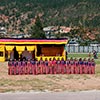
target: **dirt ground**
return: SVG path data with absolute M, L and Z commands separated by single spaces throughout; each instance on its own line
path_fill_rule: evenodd
M 58 92 L 63 91 L 73 91 L 90 90 L 100 90 L 100 65 L 99 63 L 96 67 L 96 74 L 94 75 L 66 75 L 68 74 L 60 75 L 8 75 L 7 65 L 7 61 L 6 63 L 0 63 L 0 92 L 9 92 L 14 91 L 12 92 L 19 91 L 45 91 L 43 92 L 50 91 L 54 91 Z

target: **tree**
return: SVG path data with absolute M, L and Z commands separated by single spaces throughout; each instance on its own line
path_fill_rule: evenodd
M 96 42 L 97 40 L 100 44 L 100 34 L 97 34 L 96 37 Z
M 78 36 L 79 30 L 77 29 L 70 29 L 72 30 L 68 33 L 67 33 L 70 38 L 78 38 Z
M 45 34 L 43 30 L 42 24 L 40 19 L 38 15 L 36 18 L 35 24 L 32 26 L 30 31 L 31 33 L 32 38 L 46 38 Z

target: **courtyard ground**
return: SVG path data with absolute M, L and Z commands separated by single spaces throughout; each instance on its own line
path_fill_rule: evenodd
M 27 91 L 25 92 L 32 91 L 40 91 L 44 92 L 51 91 L 57 92 L 68 91 L 74 91 L 91 90 L 100 90 L 100 59 L 97 59 L 96 62 L 97 63 L 96 68 L 96 74 L 94 75 L 82 74 L 84 75 L 66 75 L 68 74 L 60 75 L 62 74 L 58 75 L 8 75 L 7 64 L 7 62 L 3 63 L 2 61 L 0 64 L 0 92 L 9 92 L 14 91 L 12 92 L 21 91 Z M 80 56 L 75 56 L 78 57 Z M 69 56 L 71 56 L 70 54 Z M 84 56 L 85 58 L 85 55 Z

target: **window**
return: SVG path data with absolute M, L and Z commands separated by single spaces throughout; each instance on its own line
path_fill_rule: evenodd
M 37 48 L 37 56 L 62 56 L 64 50 L 63 45 L 38 45 Z
M 2 57 L 3 56 L 3 52 L 0 51 L 0 56 Z

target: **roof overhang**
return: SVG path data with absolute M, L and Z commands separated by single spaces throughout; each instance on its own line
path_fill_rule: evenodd
M 68 40 L 69 39 L 0 39 L 0 45 L 5 44 L 3 45 L 10 44 L 8 45 L 13 44 L 67 44 Z

